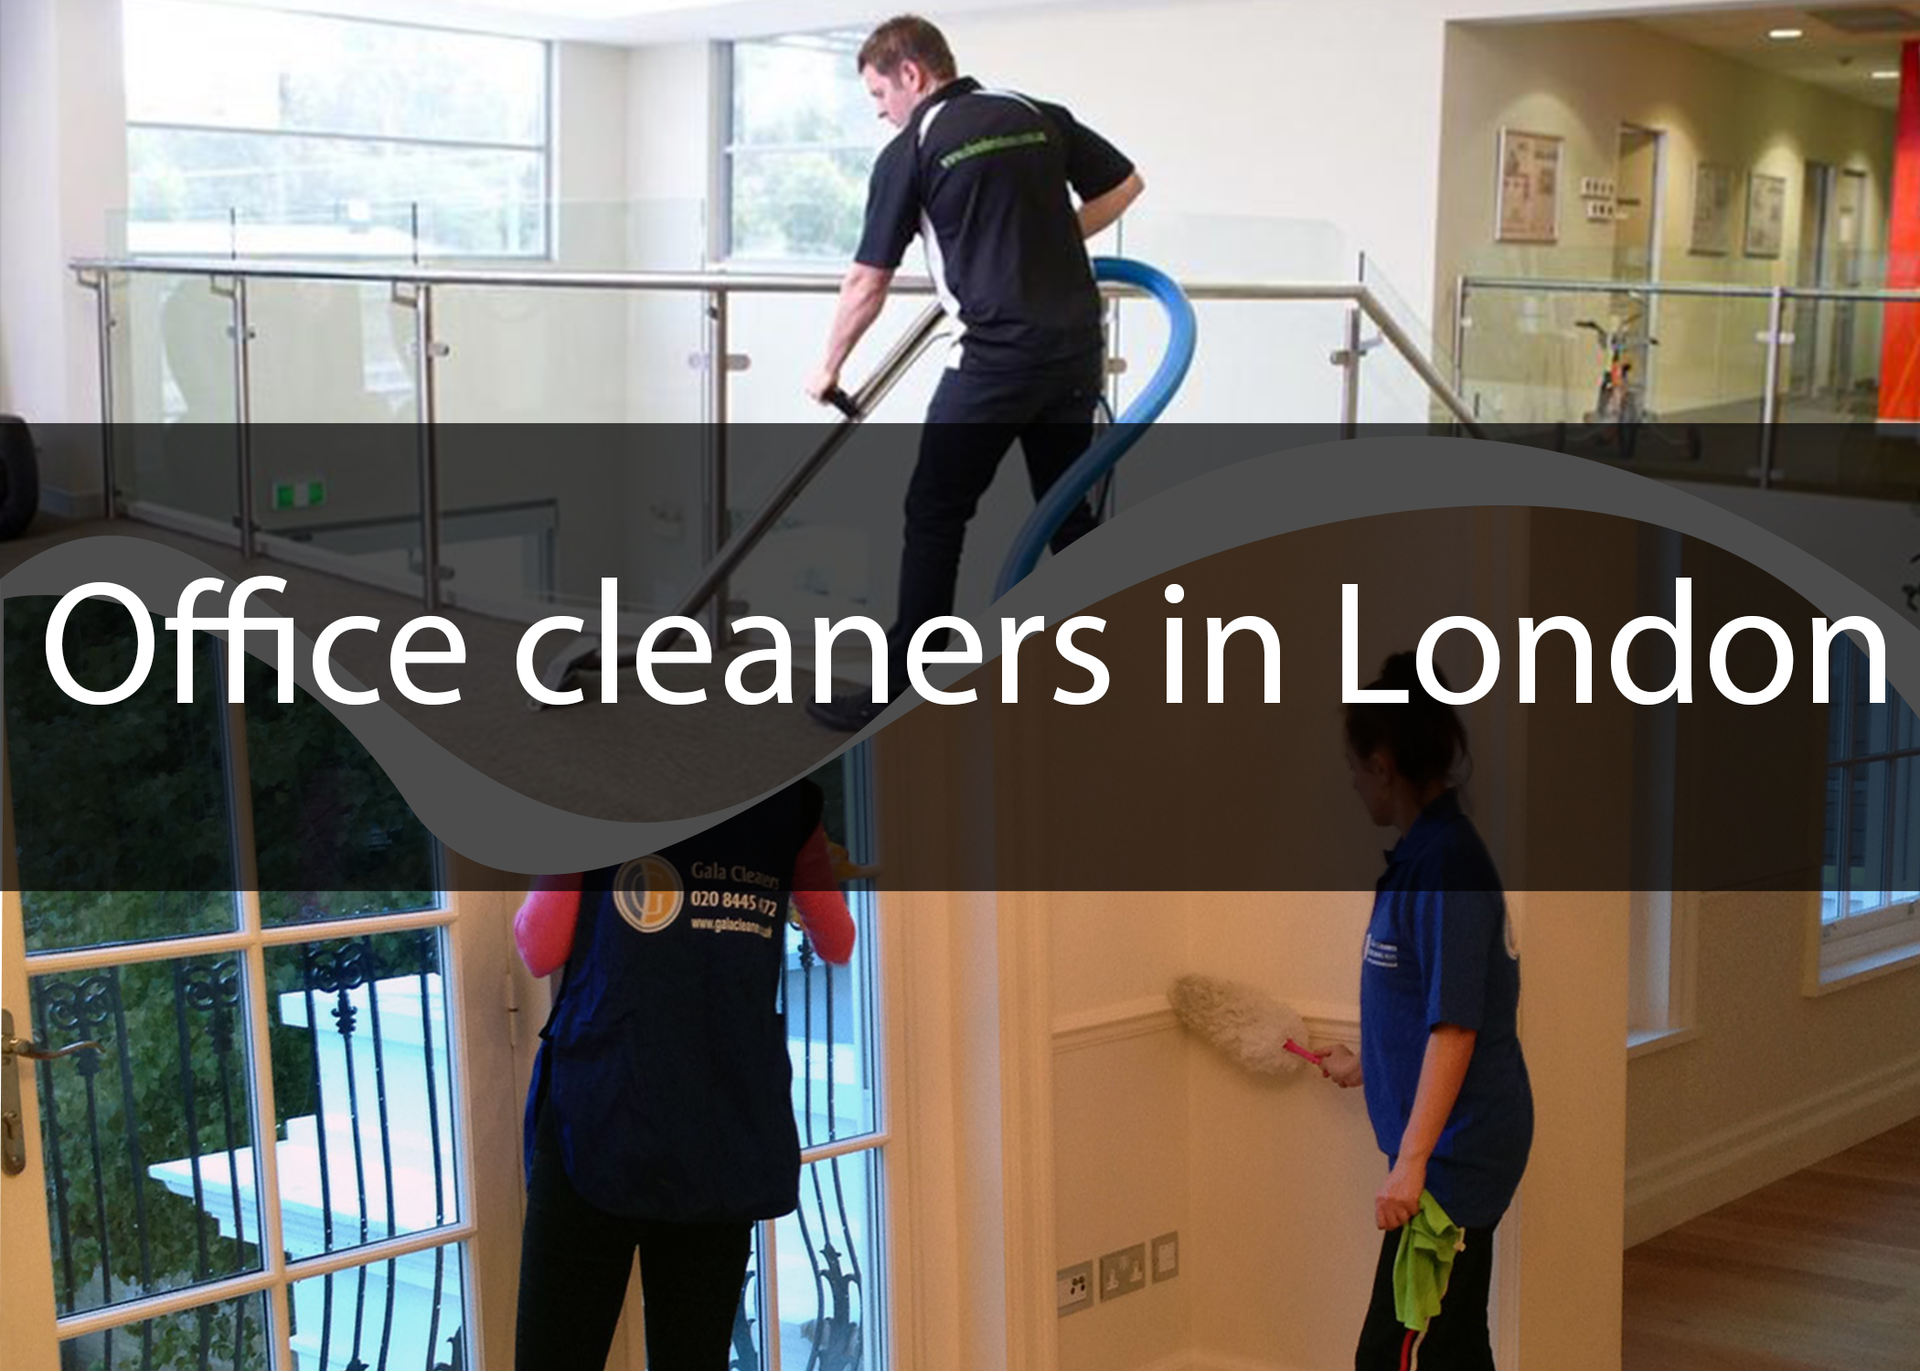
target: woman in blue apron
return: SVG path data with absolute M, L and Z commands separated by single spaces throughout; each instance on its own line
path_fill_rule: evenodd
M 1346 708 L 1346 742 L 1354 786 L 1374 823 L 1402 833 L 1380 878 L 1364 949 L 1361 983 L 1361 1053 L 1337 1047 L 1322 1063 L 1324 1073 L 1343 1087 L 1363 1087 L 1376 1139 L 1391 1168 L 1375 1198 L 1376 1222 L 1385 1236 L 1356 1357 L 1356 1371 L 1493 1371 L 1487 1312 L 1494 1234 L 1524 1172 L 1533 1133 L 1533 1098 L 1517 1032 L 1520 963 L 1498 874 L 1474 826 L 1463 812 L 1450 777 L 1466 753 L 1466 735 L 1451 706 L 1433 697 L 1419 680 L 1414 653 L 1391 656 L 1370 689 L 1405 690 L 1405 703 L 1354 703 Z
M 578 878 L 576 907 L 567 877 L 530 896 L 515 929 L 532 970 L 552 970 L 555 950 L 564 948 L 564 977 L 537 1061 L 527 1111 L 528 1190 L 516 1341 L 516 1371 L 599 1371 L 604 1366 L 636 1252 L 640 1261 L 649 1371 L 725 1371 L 755 1223 L 785 1215 L 797 1207 L 800 1161 L 784 1015 L 778 1007 L 790 894 L 798 889 L 832 894 L 800 899 L 803 921 L 823 958 L 843 964 L 852 956 L 853 926 L 827 866 L 820 789 L 803 781 L 679 844 Z

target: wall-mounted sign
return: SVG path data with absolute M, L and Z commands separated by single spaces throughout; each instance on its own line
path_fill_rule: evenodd
M 1696 168 L 1692 225 L 1689 250 L 1696 254 L 1723 255 L 1731 252 L 1735 187 L 1738 175 L 1735 169 L 1702 163 Z
M 1502 128 L 1499 137 L 1499 159 L 1496 208 L 1496 242 L 1556 244 L 1558 236 L 1558 196 L 1562 141 L 1560 137 Z
M 1777 258 L 1782 254 L 1787 184 L 1786 178 L 1754 171 L 1749 177 L 1744 243 L 1744 252 L 1749 258 Z

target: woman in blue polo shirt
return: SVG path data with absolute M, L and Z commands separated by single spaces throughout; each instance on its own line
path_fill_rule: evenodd
M 1389 657 L 1373 689 L 1406 691 L 1405 703 L 1355 703 L 1346 708 L 1346 742 L 1354 786 L 1375 823 L 1402 832 L 1379 881 L 1364 950 L 1361 991 L 1361 1054 L 1339 1047 L 1322 1062 L 1326 1075 L 1344 1087 L 1363 1087 L 1376 1139 L 1391 1168 L 1375 1199 L 1377 1225 L 1385 1234 L 1370 1306 L 1356 1353 L 1356 1371 L 1493 1371 L 1487 1313 L 1494 1231 L 1513 1198 L 1526 1164 L 1533 1132 L 1533 1102 L 1517 1028 L 1519 957 L 1497 872 L 1449 779 L 1466 752 L 1466 735 L 1452 707 L 1431 696 L 1419 681 L 1414 653 Z M 1422 1242 L 1440 1257 L 1423 1265 L 1415 1253 Z M 1411 1259 L 1400 1260 L 1404 1236 Z
M 544 881 L 516 918 L 516 940 L 535 975 L 566 968 L 538 1057 L 527 1109 L 528 1184 L 515 1358 L 516 1371 L 597 1371 L 603 1367 L 638 1253 L 649 1371 L 725 1371 L 755 1223 L 785 1215 L 797 1207 L 801 1152 L 790 1095 L 791 1061 L 779 995 L 790 894 L 821 957 L 842 965 L 851 958 L 854 929 L 831 870 L 819 787 L 801 781 L 691 838 L 616 867 Z

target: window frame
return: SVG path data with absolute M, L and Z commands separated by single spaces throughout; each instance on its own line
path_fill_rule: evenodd
M 1627 1049 L 1629 1061 L 1699 1037 L 1696 1011 L 1697 961 L 1699 891 L 1637 891 L 1630 894 L 1630 963 Z
M 439 34 L 453 34 L 537 44 L 540 50 L 542 128 L 538 142 L 529 144 L 401 135 L 367 134 L 321 129 L 258 129 L 227 125 L 124 118 L 127 141 L 136 129 L 222 135 L 275 140 L 329 140 L 396 147 L 433 148 L 448 152 L 491 151 L 536 154 L 539 161 L 539 248 L 524 252 L 436 252 L 435 258 L 474 264 L 519 264 L 557 261 L 555 194 L 555 133 L 558 109 L 558 63 L 556 42 L 515 34 L 354 14 L 349 15 L 291 7 L 276 7 L 270 12 L 301 19 Z M 258 259 L 342 262 L 390 260 L 377 254 L 341 251 L 311 252 L 255 251 L 239 254 L 231 226 L 227 249 L 148 249 L 133 253 L 132 238 L 137 222 L 129 196 L 122 229 L 128 252 L 141 257 L 191 259 L 215 255 L 242 255 Z M 421 260 L 416 216 L 411 257 Z M 189 0 L 212 7 L 220 0 Z M 270 221 L 253 227 L 274 227 Z M 122 71 L 128 58 L 122 54 Z
M 718 41 L 712 45 L 712 92 L 713 159 L 710 171 L 709 260 L 724 266 L 769 269 L 831 277 L 839 275 L 857 245 L 849 244 L 844 257 L 815 257 L 776 253 L 749 254 L 736 251 L 734 186 L 739 152 L 832 152 L 867 151 L 876 156 L 886 140 L 877 145 L 841 140 L 812 143 L 742 143 L 736 138 L 735 115 L 738 83 L 737 52 L 741 47 L 772 46 L 787 38 L 840 36 L 856 39 L 855 53 L 859 34 L 846 28 L 793 29 L 756 37 Z
M 894 1015 L 888 952 L 878 915 L 880 899 L 869 881 L 852 882 L 846 898 L 859 928 L 854 955 L 865 981 L 866 1025 L 874 1040 L 867 1046 L 875 1061 L 872 1080 L 876 1098 L 868 1129 L 844 1137 L 808 1144 L 806 1121 L 795 1113 L 801 1135 L 802 1197 L 796 1215 L 806 1214 L 808 1167 L 849 1158 L 865 1158 L 871 1169 L 871 1209 L 866 1219 L 872 1268 L 860 1292 L 860 1319 L 876 1326 L 861 1341 L 877 1354 L 876 1371 L 890 1371 L 899 1364 L 894 1336 L 893 1188 L 897 1052 L 889 1029 Z M 759 1332 L 760 1371 L 781 1371 L 778 1264 L 781 1245 L 776 1231 L 791 1215 L 755 1223 L 752 1262 L 755 1310 Z M 854 863 L 872 862 L 876 841 L 875 773 L 870 744 L 862 743 L 836 759 L 843 768 L 847 848 Z

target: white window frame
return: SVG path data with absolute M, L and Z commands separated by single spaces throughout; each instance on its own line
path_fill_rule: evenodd
M 728 266 L 764 268 L 832 276 L 844 269 L 844 260 L 780 254 L 742 254 L 735 251 L 734 212 L 735 157 L 740 152 L 790 151 L 851 152 L 879 151 L 865 143 L 842 141 L 796 144 L 739 143 L 735 137 L 736 50 L 741 46 L 770 45 L 788 37 L 852 35 L 852 30 L 836 29 L 798 29 L 752 38 L 714 43 L 710 86 L 713 92 L 712 117 L 714 156 L 710 174 L 709 259 Z
M 1630 942 L 1629 1009 L 1627 1047 L 1630 1060 L 1693 1040 L 1699 1033 L 1696 1015 L 1698 891 L 1635 891 L 1630 896 Z
M 447 151 L 506 151 L 538 154 L 540 165 L 540 247 L 526 252 L 439 252 L 435 256 L 473 262 L 551 262 L 557 260 L 554 137 L 558 108 L 556 44 L 519 35 L 280 6 L 275 10 L 293 16 L 330 22 L 508 39 L 539 44 L 542 55 L 542 128 L 539 142 L 527 144 L 357 133 L 320 129 L 253 129 L 224 125 L 126 119 L 128 137 L 137 129 L 216 134 L 270 139 L 335 140 L 405 147 L 430 147 Z M 237 235 L 229 245 L 234 255 L 319 261 L 366 261 L 367 254 L 344 252 L 278 252 L 270 250 L 239 253 Z M 144 250 L 141 256 L 193 258 L 210 255 L 203 250 Z M 136 222 L 129 204 L 124 231 L 131 237 Z M 247 226 L 270 229 L 271 223 Z M 215 5 L 221 0 L 200 0 Z
M 870 1270 L 860 1293 L 862 1320 L 878 1324 L 871 1338 L 862 1342 L 877 1349 L 879 1364 L 870 1371 L 889 1371 L 901 1365 L 894 1339 L 894 1293 L 891 1212 L 894 1101 L 899 1053 L 892 1048 L 888 1029 L 895 1006 L 891 996 L 877 894 L 864 881 L 848 894 L 848 903 L 860 926 L 854 955 L 866 980 L 872 1051 L 878 1062 L 874 1075 L 878 1096 L 867 1132 L 801 1148 L 801 1205 L 797 1213 L 805 1213 L 809 1185 L 807 1167 L 836 1159 L 866 1155 L 872 1170 L 871 1212 L 868 1216 Z M 781 1371 L 777 1231 L 780 1219 L 757 1222 L 753 1257 L 762 1371 Z M 843 756 L 849 828 L 847 847 L 854 862 L 872 861 L 875 839 L 874 770 L 870 746 L 860 745 Z

